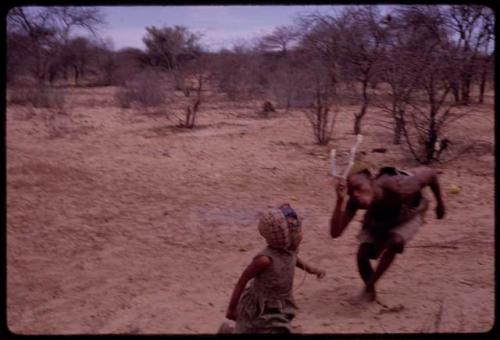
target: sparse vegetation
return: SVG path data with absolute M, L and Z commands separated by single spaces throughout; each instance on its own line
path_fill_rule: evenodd
M 65 95 L 64 91 L 46 86 L 40 85 L 39 86 L 21 87 L 12 88 L 9 93 L 8 100 L 9 104 L 25 106 L 32 106 L 36 108 L 43 108 L 52 109 L 60 111 L 63 111 L 65 106 Z
M 272 29 L 252 40 L 238 42 L 220 51 L 205 50 L 206 39 L 186 27 L 144 25 L 145 48 L 114 49 L 112 41 L 103 41 L 97 28 L 103 23 L 99 8 L 17 7 L 7 17 L 6 113 L 6 181 L 9 329 L 18 334 L 114 333 L 119 334 L 212 333 L 220 322 L 230 286 L 234 288 L 236 265 L 247 262 L 250 250 L 263 246 L 253 226 L 260 210 L 288 200 L 306 217 L 304 241 L 315 261 L 331 273 L 325 281 L 298 283 L 302 306 L 296 330 L 306 333 L 340 333 L 483 332 L 493 327 L 494 297 L 495 96 L 494 79 L 495 54 L 492 10 L 481 6 L 401 6 L 331 6 L 320 12 L 303 12 L 289 25 Z M 408 269 L 392 272 L 386 289 L 381 289 L 379 303 L 353 306 L 347 299 L 357 293 L 362 281 L 352 275 L 356 224 L 345 238 L 331 241 L 325 228 L 336 197 L 331 164 L 344 171 L 357 132 L 364 136 L 355 158 L 374 168 L 389 166 L 408 170 L 425 162 L 437 171 L 447 211 L 444 219 L 436 222 L 432 200 L 424 232 L 410 241 L 405 259 Z M 199 18 L 213 11 L 205 9 L 193 12 Z M 308 313 L 319 302 L 317 313 Z M 329 157 L 335 148 L 335 162 Z
M 164 81 L 155 71 L 145 71 L 125 82 L 122 86 L 117 89 L 116 96 L 117 101 L 122 108 L 133 108 L 139 111 L 148 112 L 152 110 L 165 109 L 165 105 L 170 96 L 172 91 L 167 87 L 168 82 Z
M 99 38 L 98 31 L 105 21 L 98 8 L 56 7 L 23 8 L 17 7 L 10 11 L 7 20 L 9 103 L 39 107 L 62 107 L 64 103 L 63 91 L 51 91 L 57 86 L 118 85 L 116 100 L 120 107 L 134 109 L 140 112 L 167 112 L 175 91 L 183 93 L 184 116 L 178 126 L 194 128 L 208 91 L 223 93 L 232 102 L 272 99 L 276 108 L 299 109 L 305 113 L 311 125 L 316 143 L 325 145 L 335 138 L 334 123 L 340 102 L 360 106 L 353 113 L 353 134 L 362 133 L 366 115 L 380 115 L 379 123 L 390 126 L 394 144 L 400 146 L 419 163 L 429 163 L 438 160 L 435 144 L 446 137 L 443 133 L 451 122 L 462 119 L 464 113 L 455 114 L 457 108 L 484 102 L 484 92 L 492 83 L 494 47 L 494 19 L 492 9 L 477 5 L 430 6 L 426 5 L 403 5 L 392 7 L 383 14 L 377 6 L 354 6 L 337 11 L 302 13 L 293 25 L 282 26 L 252 42 L 240 42 L 231 48 L 215 52 L 205 51 L 200 42 L 202 35 L 182 26 L 146 27 L 143 39 L 147 50 L 129 49 L 113 51 L 111 45 Z M 37 88 L 14 87 L 16 83 L 26 83 L 27 78 L 39 84 Z M 89 32 L 91 36 L 75 35 L 76 28 Z M 263 116 L 273 111 L 267 107 L 262 110 Z

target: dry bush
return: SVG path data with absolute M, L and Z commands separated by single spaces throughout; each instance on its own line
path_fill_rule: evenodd
M 48 111 L 44 117 L 45 122 L 47 129 L 49 138 L 53 139 L 54 138 L 61 138 L 68 134 L 72 132 L 71 125 L 71 118 L 65 115 L 60 114 L 56 113 L 58 112 Z
M 61 138 L 70 137 L 75 137 L 81 135 L 87 135 L 94 127 L 76 119 L 70 115 L 64 112 L 47 109 L 43 109 L 40 115 L 41 118 L 46 127 L 49 139 Z
M 24 106 L 31 106 L 37 108 L 45 108 L 60 111 L 64 111 L 66 98 L 64 92 L 44 86 L 35 86 L 37 87 L 16 88 L 11 90 L 8 100 L 9 104 Z
M 270 101 L 266 101 L 263 103 L 262 110 L 261 112 L 260 110 L 260 115 L 264 117 L 268 117 L 271 112 L 276 112 L 276 111 L 273 105 Z
M 139 74 L 119 88 L 116 94 L 116 99 L 120 107 L 125 108 L 131 108 L 144 109 L 149 112 L 152 109 L 156 109 L 165 105 L 170 94 L 168 82 L 163 79 L 155 72 L 148 71 Z

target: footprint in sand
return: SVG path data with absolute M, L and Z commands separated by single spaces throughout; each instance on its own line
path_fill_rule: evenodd
M 400 304 L 393 306 L 392 307 L 384 304 L 377 300 L 377 303 L 383 307 L 379 310 L 378 314 L 391 313 L 398 313 L 404 310 L 405 309 L 404 305 Z

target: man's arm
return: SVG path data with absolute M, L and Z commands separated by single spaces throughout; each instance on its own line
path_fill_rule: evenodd
M 340 181 L 337 185 L 337 201 L 330 222 L 330 234 L 332 238 L 336 238 L 340 236 L 353 218 L 355 214 L 358 209 L 356 204 L 350 199 L 348 201 L 344 211 L 344 204 L 346 196 L 346 184 L 344 181 Z
M 248 281 L 255 277 L 258 273 L 269 267 L 271 264 L 271 259 L 266 256 L 258 256 L 249 264 L 242 274 L 237 283 L 232 293 L 228 309 L 226 315 L 227 318 L 231 320 L 236 320 L 237 316 L 237 306 L 239 302 L 240 297 Z
M 422 187 L 429 186 L 434 195 L 437 203 L 436 210 L 436 214 L 438 219 L 444 218 L 445 210 L 444 203 L 442 199 L 439 181 L 438 182 L 438 177 L 437 172 L 433 169 L 426 167 L 422 167 L 414 169 L 415 176 L 421 183 Z
M 426 167 L 418 167 L 420 168 L 411 169 L 413 176 L 405 177 L 407 176 L 400 176 L 388 177 L 384 185 L 387 188 L 398 193 L 403 200 L 410 199 L 425 187 L 429 186 L 435 197 L 437 203 L 436 210 L 437 219 L 440 219 L 444 217 L 445 211 L 444 203 L 442 199 L 440 187 L 436 170 Z

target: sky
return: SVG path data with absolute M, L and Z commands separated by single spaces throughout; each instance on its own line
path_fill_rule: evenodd
M 204 34 L 201 40 L 202 45 L 210 50 L 215 51 L 223 47 L 230 48 L 233 44 L 272 32 L 275 27 L 292 24 L 296 16 L 301 13 L 306 13 L 315 11 L 330 12 L 333 6 L 319 5 L 306 5 L 302 6 L 294 5 L 224 5 L 202 6 L 103 6 L 99 7 L 106 16 L 107 26 L 101 30 L 102 37 L 111 39 L 116 50 L 126 47 L 144 48 L 142 41 L 147 26 L 157 26 L 155 27 L 182 25 L 195 32 Z

